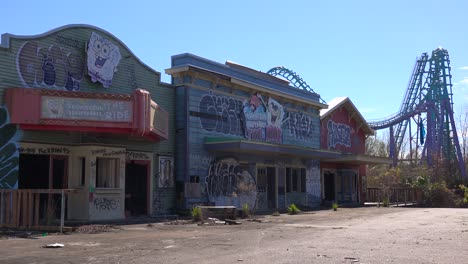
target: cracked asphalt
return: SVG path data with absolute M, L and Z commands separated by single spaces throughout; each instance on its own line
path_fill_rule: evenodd
M 258 216 L 259 222 L 240 219 L 241 225 L 218 225 L 200 226 L 191 222 L 175 225 L 163 223 L 124 225 L 110 231 L 96 234 L 85 234 L 81 233 L 59 234 L 29 238 L 0 238 L 0 263 L 180 263 L 468 263 L 468 209 L 410 208 L 389 208 L 363 207 L 361 208 L 340 208 L 335 212 L 328 210 L 311 211 L 300 215 Z M 59 243 L 65 244 L 63 248 L 43 248 L 46 244 Z

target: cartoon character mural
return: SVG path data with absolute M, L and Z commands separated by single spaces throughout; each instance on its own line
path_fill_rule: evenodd
M 17 126 L 9 123 L 9 117 L 7 109 L 3 107 L 0 107 L 0 189 L 17 189 L 18 187 L 19 154 L 17 142 L 20 134 L 17 130 Z
M 88 73 L 91 77 L 92 82 L 100 81 L 105 88 L 109 87 L 112 83 L 113 76 L 116 71 L 117 73 L 117 67 L 121 59 L 121 55 L 118 47 L 109 41 L 93 31 L 88 44 L 87 53 L 87 57 Z
M 267 119 L 266 136 L 266 141 L 271 142 L 282 143 L 282 128 L 281 128 L 283 121 L 284 113 L 283 106 L 276 101 L 272 98 L 269 98 L 268 103 Z
M 242 111 L 244 122 L 244 136 L 248 139 L 252 140 L 265 141 L 265 128 L 267 125 L 267 121 L 266 106 L 260 94 L 255 94 L 250 97 L 250 100 L 246 100 L 244 103 L 243 113 Z
M 278 143 L 282 143 L 282 127 L 284 112 L 283 106 L 271 97 L 266 102 L 261 95 L 257 93 L 251 96 L 250 99 L 245 101 L 243 110 L 244 128 L 244 136 L 249 139 L 254 140 L 264 141 Z

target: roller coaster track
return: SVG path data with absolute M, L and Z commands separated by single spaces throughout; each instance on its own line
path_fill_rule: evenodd
M 453 99 L 449 56 L 447 50 L 440 48 L 433 51 L 430 58 L 426 52 L 417 59 L 409 81 L 407 89 L 400 108 L 398 112 L 388 117 L 378 120 L 369 121 L 369 124 L 373 129 L 378 130 L 388 128 L 390 129 L 390 155 L 394 160 L 395 165 L 404 141 L 409 139 L 410 156 L 412 160 L 413 142 L 415 145 L 416 154 L 414 155 L 418 160 L 418 149 L 422 149 L 420 159 L 426 159 L 429 165 L 434 164 L 434 158 L 442 158 L 447 161 L 458 161 L 461 177 L 466 178 L 466 171 L 462 156 L 453 115 Z M 412 125 L 411 120 L 416 123 L 412 126 L 417 128 L 415 134 L 410 133 Z M 425 128 L 427 128 L 427 135 L 424 135 Z
M 277 67 L 275 67 L 269 70 L 267 73 L 273 76 L 281 76 L 290 82 L 292 86 L 296 87 L 297 88 L 305 90 L 309 92 L 314 93 L 316 94 L 312 88 L 297 74 L 293 71 L 281 66 Z M 321 98 L 320 97 L 320 101 L 325 104 L 327 103 Z

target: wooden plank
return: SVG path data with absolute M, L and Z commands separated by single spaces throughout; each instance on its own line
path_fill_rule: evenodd
M 26 202 L 25 198 L 26 196 L 26 192 L 19 190 L 20 195 L 19 204 L 19 214 L 18 221 L 20 228 L 24 228 L 25 222 L 26 206 Z
M 28 220 L 27 224 L 28 228 L 31 228 L 33 223 L 33 213 L 34 207 L 33 198 L 34 194 L 33 193 L 29 191 L 28 194 Z
M 21 195 L 21 191 L 20 193 L 19 191 L 14 193 L 14 219 L 13 223 L 16 228 L 18 228 L 20 220 L 19 219 L 20 215 L 20 211 L 21 207 L 20 208 Z
M 34 210 L 34 226 L 38 226 L 39 224 L 39 216 L 40 198 L 40 194 L 38 193 L 34 193 L 34 205 L 35 203 Z
M 11 207 L 12 197 L 11 192 L 6 192 L 5 199 L 6 207 L 5 205 L 6 210 L 5 215 L 5 219 L 4 224 L 7 225 L 11 223 Z

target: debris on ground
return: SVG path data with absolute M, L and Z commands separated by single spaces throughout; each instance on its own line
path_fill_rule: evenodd
M 110 232 L 115 230 L 119 230 L 120 228 L 116 226 L 112 225 L 85 225 L 78 227 L 76 230 L 76 232 L 80 233 L 89 234 L 94 234 L 104 232 Z
M 254 219 L 247 219 L 247 221 L 262 223 L 266 223 L 271 222 L 270 220 L 260 219 L 256 219 L 256 218 Z
M 238 225 L 242 224 L 241 222 L 234 220 L 226 219 L 225 222 L 226 223 L 230 225 Z
M 175 220 L 164 222 L 165 225 L 181 225 L 192 224 L 194 223 L 193 220 L 182 220 L 178 219 L 176 220 Z
M 357 262 L 359 262 L 359 259 L 354 257 L 346 257 L 343 259 L 348 260 L 352 263 Z
M 54 244 L 48 244 L 42 247 L 47 248 L 63 248 L 64 246 L 64 244 L 56 243 L 52 243 Z

